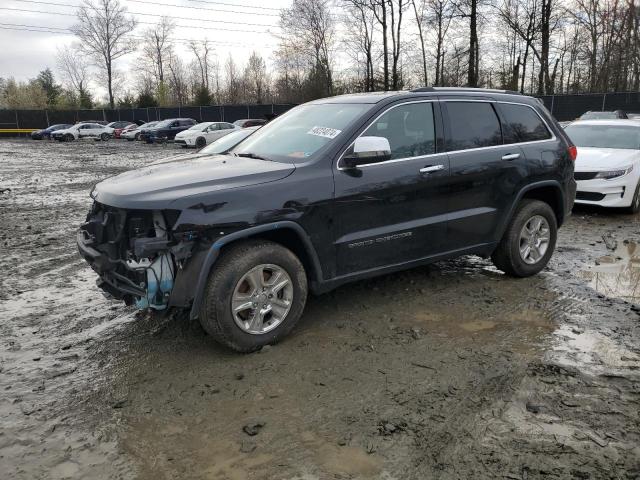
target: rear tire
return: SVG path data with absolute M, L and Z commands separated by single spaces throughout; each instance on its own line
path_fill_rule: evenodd
M 546 266 L 553 253 L 557 238 L 557 221 L 554 211 L 547 203 L 538 200 L 524 199 L 518 206 L 498 246 L 491 257 L 495 266 L 507 274 L 516 277 L 527 277 L 538 273 Z M 535 229 L 540 224 L 539 230 Z M 546 242 L 541 239 L 547 238 Z
M 639 182 L 635 190 L 631 205 L 630 206 L 626 208 L 626 211 L 631 214 L 637 214 L 640 210 L 640 182 Z
M 229 247 L 214 265 L 206 286 L 205 295 L 199 314 L 200 322 L 205 330 L 219 343 L 241 353 L 247 353 L 255 351 L 266 345 L 274 344 L 289 333 L 299 320 L 305 306 L 307 295 L 307 279 L 304 267 L 298 258 L 289 250 L 274 242 L 258 240 L 249 240 Z M 273 302 L 274 308 L 258 318 L 254 332 L 249 332 L 253 327 L 243 324 L 243 319 L 248 322 L 262 311 L 262 307 L 271 307 Z M 288 279 L 287 285 L 277 290 L 270 290 L 270 281 L 281 284 Z M 242 303 L 248 302 L 244 309 L 232 311 L 233 300 Z M 277 278 L 267 274 L 270 267 L 280 272 Z M 249 275 L 257 269 L 257 278 Z M 256 280 L 262 287 L 246 279 Z M 275 295 L 275 299 L 269 300 L 268 295 Z M 265 273 L 268 277 L 265 281 Z

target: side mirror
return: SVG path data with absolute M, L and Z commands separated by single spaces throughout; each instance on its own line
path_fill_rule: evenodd
M 348 168 L 353 168 L 359 165 L 373 163 L 377 163 L 391 159 L 391 148 L 388 139 L 384 137 L 372 136 L 364 136 L 356 139 L 353 146 L 353 153 L 343 157 L 344 166 Z

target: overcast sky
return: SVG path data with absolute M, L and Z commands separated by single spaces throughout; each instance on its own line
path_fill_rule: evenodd
M 139 23 L 133 35 L 139 35 L 164 15 L 173 18 L 177 26 L 173 36 L 180 40 L 207 39 L 214 43 L 221 65 L 230 53 L 242 64 L 254 49 L 259 52 L 270 62 L 277 39 L 272 35 L 280 30 L 277 28 L 279 9 L 290 5 L 292 0 L 120 0 Z M 37 76 L 38 72 L 49 66 L 56 73 L 55 56 L 57 48 L 69 48 L 75 37 L 67 31 L 75 22 L 75 13 L 82 0 L 0 0 L 0 77 L 13 77 L 19 80 L 25 80 Z M 119 67 L 124 70 L 135 63 L 135 53 L 121 60 Z M 189 61 L 192 57 L 187 53 L 184 44 L 178 43 L 177 48 Z

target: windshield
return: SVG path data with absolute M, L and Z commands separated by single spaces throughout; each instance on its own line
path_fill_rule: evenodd
M 256 131 L 253 129 L 247 129 L 235 131 L 224 136 L 213 142 L 209 145 L 202 149 L 199 153 L 212 154 L 220 154 L 226 152 L 237 145 L 243 140 Z
M 581 120 L 585 120 L 590 119 L 588 120 L 605 119 L 618 119 L 618 116 L 616 112 L 587 112 L 580 117 Z
M 292 109 L 261 128 L 252 137 L 235 148 L 232 153 L 240 155 L 251 155 L 281 162 L 294 163 L 301 159 L 305 160 L 310 159 L 324 147 L 332 143 L 338 135 L 364 112 L 372 106 L 368 104 L 344 104 L 331 103 L 303 105 Z
M 565 131 L 577 147 L 589 147 L 619 149 L 640 149 L 640 127 L 609 125 L 579 125 L 573 124 L 566 127 Z
M 189 128 L 188 130 L 201 131 L 202 131 L 211 125 L 212 122 L 207 122 L 203 123 L 197 124 Z

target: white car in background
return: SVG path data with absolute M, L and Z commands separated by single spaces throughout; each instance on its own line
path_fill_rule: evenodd
M 121 138 L 123 138 L 129 141 L 138 140 L 142 129 L 154 127 L 160 121 L 152 121 L 137 127 L 137 128 L 125 131 L 121 134 Z
M 71 141 L 86 138 L 90 138 L 96 140 L 106 141 L 111 138 L 114 132 L 113 128 L 103 125 L 95 123 L 85 122 L 87 123 L 78 123 L 69 128 L 57 131 L 51 136 L 55 139 L 61 141 Z
M 224 122 L 204 122 L 193 126 L 190 128 L 176 134 L 174 142 L 184 147 L 194 146 L 198 148 L 201 148 L 226 135 L 241 128 L 230 123 Z
M 634 213 L 640 212 L 640 122 L 633 120 L 619 120 L 597 120 L 577 121 L 566 127 L 565 131 L 577 148 L 574 177 L 577 183 L 576 203 L 597 205 L 605 207 L 623 207 Z

